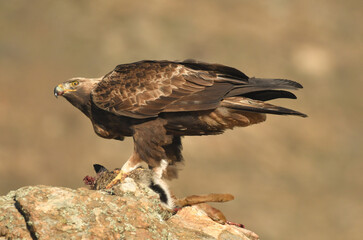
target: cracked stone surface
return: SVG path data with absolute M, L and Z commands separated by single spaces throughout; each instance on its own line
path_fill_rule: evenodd
M 240 239 L 244 240 L 259 239 L 257 235 L 248 230 L 233 226 L 220 224 L 213 221 L 200 209 L 196 206 L 184 208 L 175 215 L 163 208 L 157 195 L 147 187 L 134 183 L 132 179 L 127 181 L 128 186 L 120 186 L 116 194 L 104 191 L 97 191 L 84 188 L 72 189 L 60 187 L 40 186 L 32 186 L 24 187 L 0 197 L 0 239 Z

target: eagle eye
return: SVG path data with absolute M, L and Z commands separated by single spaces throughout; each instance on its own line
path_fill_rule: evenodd
M 71 82 L 71 86 L 74 87 L 80 84 L 79 83 L 76 79 L 76 81 Z

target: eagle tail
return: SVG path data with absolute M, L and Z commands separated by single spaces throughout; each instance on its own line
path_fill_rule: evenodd
M 281 115 L 294 115 L 303 117 L 307 117 L 307 115 L 297 111 L 290 109 L 277 106 L 267 103 L 263 101 L 257 100 L 241 97 L 231 97 L 224 99 L 221 103 L 221 107 L 225 107 L 238 110 L 250 111 L 254 112 L 267 113 Z

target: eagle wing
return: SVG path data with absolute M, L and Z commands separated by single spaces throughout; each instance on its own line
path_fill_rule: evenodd
M 119 65 L 111 72 L 105 76 L 92 92 L 92 101 L 101 109 L 106 110 L 115 114 L 135 118 L 146 118 L 155 117 L 161 112 L 184 111 L 192 111 L 212 109 L 216 108 L 226 93 L 233 88 L 234 83 L 230 83 L 221 81 L 217 85 L 215 81 L 222 77 L 211 69 L 213 65 L 207 64 L 204 66 L 198 63 L 198 69 L 193 69 L 193 66 L 197 66 L 197 63 L 189 62 L 147 61 L 135 62 L 137 63 Z M 233 81 L 240 81 L 242 85 L 244 82 L 240 80 Z M 231 68 L 220 65 L 231 70 Z M 244 74 L 237 70 L 239 74 Z
M 232 105 L 228 101 L 221 105 L 223 101 L 229 99 L 230 102 L 233 97 L 245 98 L 260 101 L 265 101 L 277 98 L 297 98 L 290 92 L 278 89 L 296 90 L 302 87 L 299 83 L 284 79 L 278 79 L 250 78 L 237 69 L 222 65 L 190 61 L 181 62 L 161 61 L 144 61 L 128 64 L 119 65 L 111 72 L 104 77 L 92 91 L 92 99 L 96 106 L 102 109 L 118 115 L 141 119 L 155 117 L 162 112 L 174 112 L 197 111 L 214 109 L 222 105 L 237 108 L 236 103 Z M 269 106 L 265 108 L 247 101 L 242 104 L 238 100 L 238 108 L 251 111 L 281 114 L 298 114 L 282 109 L 272 111 Z

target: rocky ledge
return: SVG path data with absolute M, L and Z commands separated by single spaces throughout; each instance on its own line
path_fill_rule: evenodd
M 126 178 L 124 182 L 114 187 L 113 191 L 95 190 L 90 190 L 86 188 L 72 189 L 61 187 L 39 186 L 29 186 L 10 192 L 5 196 L 0 197 L 0 239 L 230 239 L 255 240 L 259 238 L 255 233 L 240 227 L 227 224 L 223 225 L 214 221 L 198 206 L 191 206 L 183 208 L 175 214 L 164 208 L 159 199 L 159 195 L 146 186 L 136 183 L 132 178 Z

